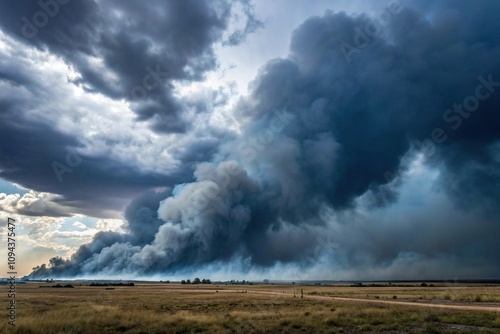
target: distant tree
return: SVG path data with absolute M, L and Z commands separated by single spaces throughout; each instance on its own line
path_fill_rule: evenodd
M 189 279 L 187 279 L 186 282 L 186 284 L 191 284 L 191 280 Z
M 182 279 L 181 284 L 186 284 L 186 282 L 187 281 L 183 280 Z
M 210 279 L 206 279 L 206 284 L 211 284 L 211 280 Z
M 267 284 L 269 283 L 269 280 L 268 279 L 264 279 L 263 282 Z
M 201 280 L 197 277 L 196 277 L 193 282 L 193 284 L 200 284 L 201 282 Z
M 202 279 L 202 284 L 207 284 L 206 279 Z

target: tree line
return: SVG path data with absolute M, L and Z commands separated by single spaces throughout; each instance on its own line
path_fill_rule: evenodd
M 184 280 L 181 281 L 181 284 L 212 284 L 211 280 L 209 279 L 204 279 L 200 280 L 200 278 L 196 277 L 191 283 L 191 281 L 190 279 Z

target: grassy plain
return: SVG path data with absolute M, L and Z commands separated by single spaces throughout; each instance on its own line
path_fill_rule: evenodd
M 382 301 L 408 301 L 418 303 L 471 306 L 500 307 L 500 286 L 442 284 L 431 287 L 410 286 L 352 287 L 348 285 L 324 286 L 294 286 L 290 284 L 246 285 L 221 284 L 203 285 L 159 284 L 137 284 L 133 287 L 116 287 L 112 290 L 101 287 L 91 287 L 85 284 L 71 288 L 51 288 L 51 284 L 28 283 L 17 287 L 16 327 L 7 325 L 7 294 L 2 292 L 0 300 L 0 333 L 145 333 L 360 333 L 500 333 L 500 311 L 457 309 L 382 303 Z M 340 300 L 335 298 L 369 299 L 373 302 Z M 300 298 L 303 289 L 305 298 Z

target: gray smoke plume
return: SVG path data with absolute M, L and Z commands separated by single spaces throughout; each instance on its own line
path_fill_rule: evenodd
M 377 34 L 366 33 L 367 23 L 376 22 L 370 17 L 327 12 L 323 17 L 311 17 L 293 32 L 288 58 L 272 59 L 263 66 L 250 86 L 249 96 L 241 98 L 234 113 L 241 118 L 242 132 L 241 137 L 219 147 L 218 158 L 213 161 L 199 164 L 190 183 L 181 183 L 161 199 L 151 192 L 145 204 L 132 203 L 127 212 L 130 234 L 122 236 L 108 233 L 97 234 L 92 243 L 85 245 L 69 260 L 54 259 L 31 274 L 31 278 L 98 274 L 120 274 L 143 275 L 174 272 L 187 267 L 199 267 L 218 262 L 226 263 L 236 258 L 247 259 L 248 267 L 263 268 L 282 263 L 306 264 L 314 253 L 321 235 L 331 233 L 338 248 L 327 262 L 340 268 L 365 269 L 375 276 L 377 267 L 387 274 L 402 261 L 413 261 L 416 273 L 428 262 L 430 269 L 441 268 L 448 274 L 461 265 L 468 268 L 491 268 L 477 273 L 498 276 L 500 260 L 496 238 L 499 234 L 500 168 L 500 23 L 494 13 L 500 13 L 500 3 L 492 0 L 472 4 L 466 1 L 424 2 L 398 10 Z M 409 163 L 423 154 L 423 166 L 440 170 L 434 184 L 448 201 L 435 201 L 443 204 L 407 218 L 395 209 L 384 209 L 399 200 L 398 193 Z M 355 212 L 361 207 L 370 211 L 366 217 Z M 369 203 L 360 205 L 361 198 Z M 342 45 L 355 48 L 346 50 Z

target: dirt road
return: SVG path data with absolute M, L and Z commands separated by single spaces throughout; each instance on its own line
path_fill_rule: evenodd
M 350 298 L 325 296 L 309 295 L 305 294 L 303 298 L 310 299 L 336 301 L 360 302 L 364 303 L 383 304 L 400 305 L 420 307 L 435 308 L 457 309 L 462 310 L 470 310 L 485 311 L 500 312 L 500 304 L 490 305 L 470 304 L 442 304 L 406 301 L 385 300 L 375 299 Z M 249 294 L 263 294 L 273 296 L 289 297 L 293 298 L 293 294 L 287 291 L 285 292 L 259 290 L 229 289 L 221 287 L 222 288 L 217 288 L 205 289 L 207 288 L 187 289 L 183 288 L 174 290 L 179 290 L 196 293 L 197 292 L 203 292 L 216 293 L 216 289 L 220 293 L 228 292 L 233 293 L 240 293 L 244 291 Z M 300 299 L 300 293 L 296 296 Z
M 500 306 L 465 305 L 461 304 L 459 305 L 441 304 L 425 303 L 421 302 L 401 301 L 386 300 L 374 299 L 369 299 L 347 298 L 340 297 L 318 296 L 304 295 L 304 298 L 310 299 L 329 300 L 347 301 L 354 302 L 374 303 L 379 304 L 384 304 L 403 305 L 420 307 L 441 308 L 453 309 L 487 311 L 500 312 Z M 290 293 L 282 293 L 266 291 L 250 290 L 249 289 L 248 293 L 264 294 L 275 295 L 286 295 L 290 296 Z

